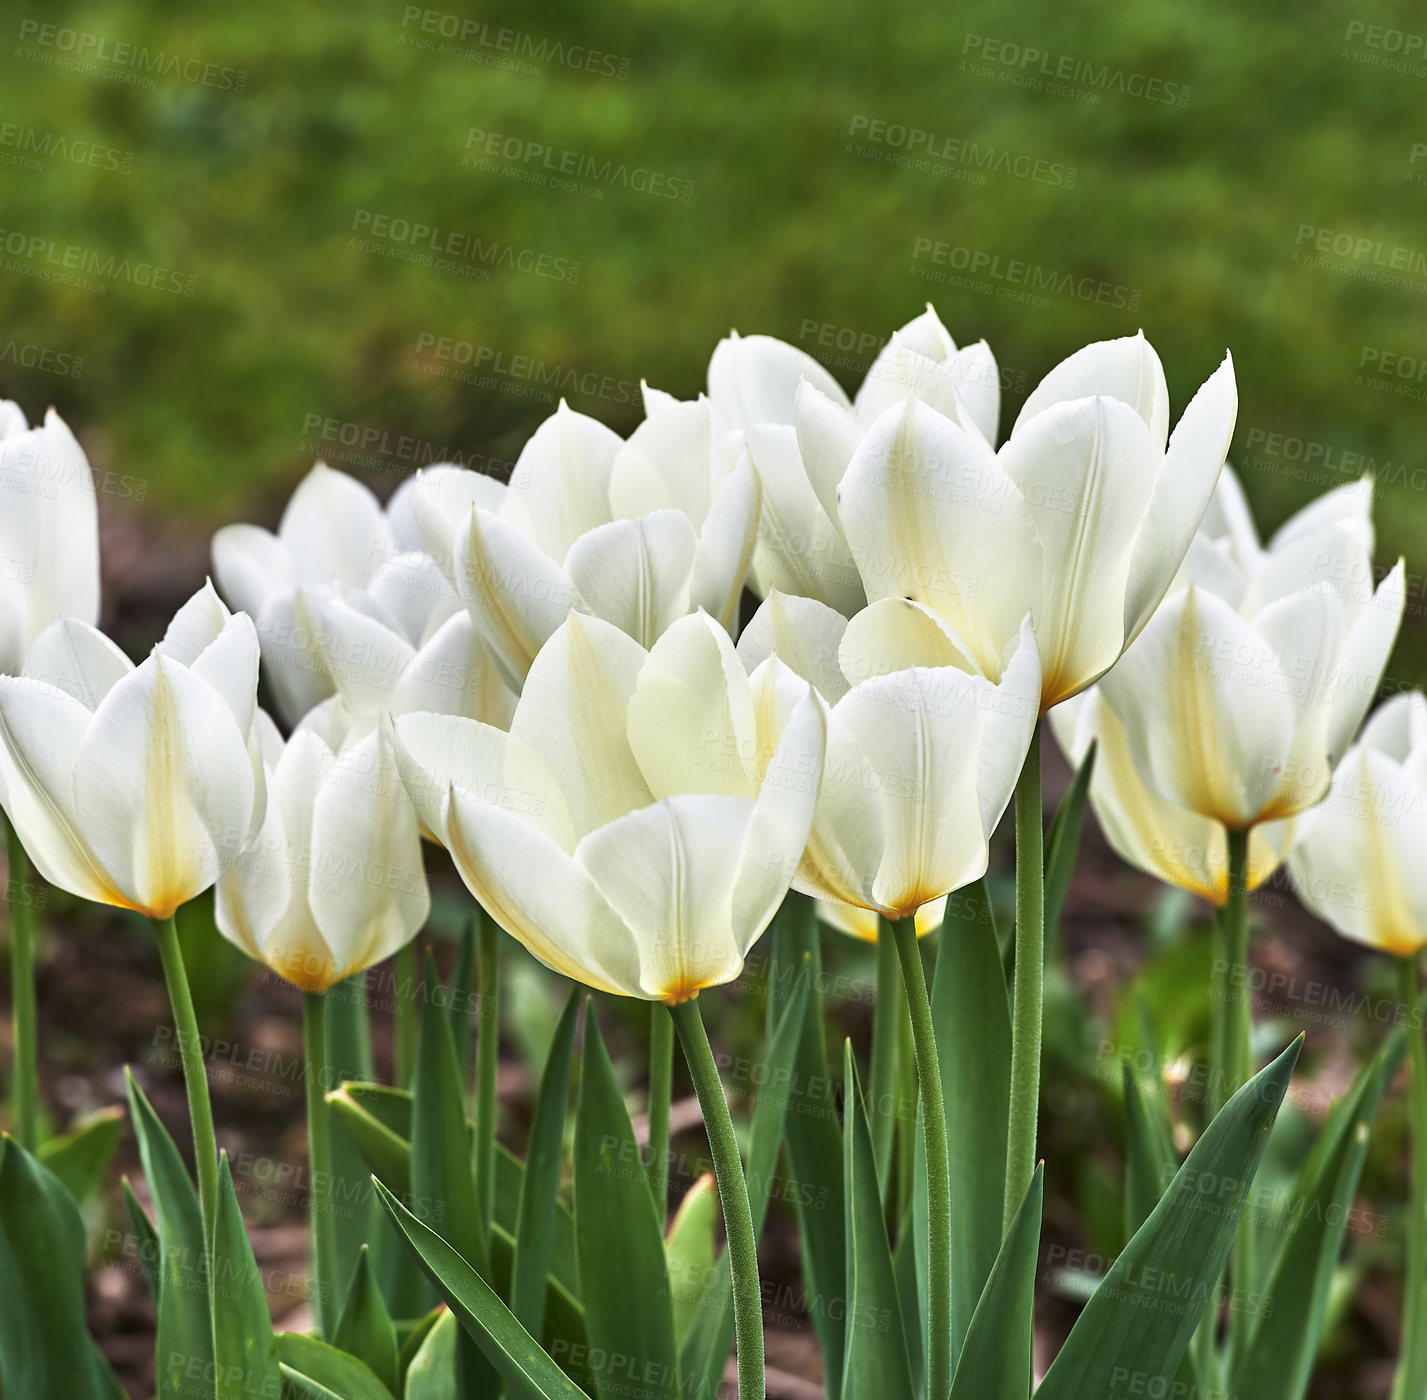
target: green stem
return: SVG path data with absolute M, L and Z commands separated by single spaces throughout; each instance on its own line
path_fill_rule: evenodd
M 1224 1055 L 1221 1102 L 1226 1102 L 1252 1075 L 1251 1006 L 1247 991 L 1247 967 L 1249 943 L 1247 894 L 1249 833 L 1247 829 L 1228 831 L 1229 893 L 1224 915 L 1225 941 L 1225 982 Z
M 336 1248 L 331 1193 L 332 1171 L 330 1121 L 326 1099 L 328 1068 L 326 1024 L 327 1008 L 323 992 L 304 992 L 303 1017 L 309 1157 L 309 1223 L 317 1320 L 322 1339 L 329 1340 L 336 1321 Z
M 666 1221 L 669 1177 L 670 1114 L 674 1028 L 668 1009 L 655 1001 L 651 1006 L 648 1138 L 650 1190 L 662 1233 Z
M 899 1078 L 900 1022 L 907 1018 L 905 997 L 901 994 L 899 960 L 893 927 L 885 917 L 878 917 L 877 924 L 876 998 L 874 1003 L 871 1056 L 871 1098 L 869 1116 L 875 1159 L 883 1193 L 883 1203 L 892 1221 L 896 1222 L 892 1170 L 896 1126 L 898 1119 L 896 1098 Z
M 1399 960 L 1400 999 L 1408 1010 L 1410 1083 L 1409 1114 L 1411 1142 L 1411 1195 L 1402 1327 L 1403 1344 L 1394 1396 L 1409 1397 L 1422 1395 L 1427 1374 L 1427 1319 L 1422 1315 L 1427 1301 L 1427 1038 L 1420 1016 L 1420 990 L 1416 955 Z
M 929 998 L 915 930 L 915 918 L 913 914 L 892 924 L 911 1023 L 913 1047 L 924 1128 L 924 1146 L 928 1187 L 929 1257 L 928 1304 L 927 1397 L 945 1397 L 951 1388 L 951 1196 L 945 1103 Z
M 733 1289 L 738 1378 L 738 1400 L 765 1400 L 766 1389 L 762 1311 L 756 1240 L 743 1169 L 724 1090 L 695 998 L 672 1006 L 671 1013 L 699 1101 L 712 1156 L 725 1226 Z
M 501 929 L 482 909 L 478 929 L 478 994 L 479 1020 L 476 1051 L 475 1174 L 483 1233 L 488 1243 L 491 1237 L 493 1216 L 499 1051 L 499 974 Z
M 1045 944 L 1044 919 L 1044 866 L 1040 748 L 1040 725 L 1038 721 L 1015 792 L 1016 874 L 1016 906 L 1012 1050 L 1005 1194 L 1003 1208 L 1003 1229 L 1007 1231 L 1031 1184 L 1035 1165 L 1043 1012 Z
M 200 1035 L 174 918 L 170 918 L 151 921 L 155 931 L 178 1041 L 192 1127 L 200 1202 L 205 1229 L 205 1248 L 212 1252 L 218 1195 L 218 1166 L 216 1140 Z
M 397 1087 L 411 1088 L 416 1062 L 418 1025 L 415 1002 L 418 973 L 417 951 L 414 938 L 396 953 L 394 963 L 395 1037 L 394 1050 L 394 1068 Z
M 11 986 L 14 1053 L 12 1093 L 14 1132 L 19 1144 L 32 1153 L 38 1145 L 39 1100 L 35 974 L 35 928 L 30 894 L 28 860 L 15 829 L 7 824 L 8 848 L 8 893 L 11 922 Z

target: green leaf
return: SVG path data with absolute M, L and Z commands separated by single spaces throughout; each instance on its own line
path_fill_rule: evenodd
M 316 1338 L 296 1333 L 280 1333 L 276 1338 L 276 1350 L 285 1384 L 301 1396 L 319 1400 L 335 1397 L 339 1400 L 393 1400 L 393 1395 L 364 1362 Z
M 213 1313 L 215 1400 L 252 1400 L 256 1397 L 277 1397 L 280 1387 L 280 1370 L 262 1277 L 253 1253 L 234 1188 L 226 1151 L 219 1158 L 219 1192 L 215 1224 Z
M 443 1308 L 436 1317 L 433 1325 L 424 1333 L 419 1346 L 405 1371 L 405 1388 L 403 1400 L 458 1400 L 455 1363 L 459 1326 L 455 1314 Z
M 398 1389 L 398 1342 L 396 1332 L 370 1265 L 368 1250 L 364 1247 L 360 1252 L 333 1336 L 334 1345 L 364 1362 L 394 1395 Z
M 902 1046 L 901 1023 L 908 1017 L 895 941 L 890 924 L 879 916 L 876 949 L 876 994 L 873 1010 L 873 1026 L 870 1065 L 871 1103 L 868 1113 L 878 1177 L 885 1205 L 894 1194 L 893 1169 L 893 1151 L 898 1123 L 897 1102 L 903 1076 L 899 1062 Z
M 950 895 L 939 938 L 930 999 L 943 1087 L 952 1191 L 951 1268 L 953 1359 L 957 1353 L 1002 1246 L 1001 1213 L 1005 1191 L 1011 1049 L 1011 1018 L 990 895 L 984 879 Z M 921 1229 L 919 1271 L 925 1298 L 925 1231 Z M 919 1177 L 924 1173 L 923 1153 L 917 1152 Z
M 161 1255 L 161 1247 L 156 1229 L 136 1197 L 127 1176 L 121 1178 L 121 1189 L 127 1214 L 135 1241 L 137 1254 L 151 1299 L 157 1309 L 161 1282 L 158 1265 Z
M 1124 1234 L 1126 1239 L 1133 1236 L 1157 1204 L 1178 1163 L 1163 1094 L 1155 1094 L 1158 1110 L 1148 1101 L 1140 1079 L 1127 1059 L 1122 1068 L 1125 1113 L 1126 1167 L 1124 1198 Z
M 911 1400 L 915 1390 L 906 1343 L 892 1258 L 885 1228 L 873 1146 L 849 1038 L 844 1045 L 845 1098 L 844 1103 L 844 1218 L 847 1253 L 845 1294 L 847 1318 L 842 1374 L 842 1400 L 876 1396 L 889 1400 Z
M 331 1144 L 331 1194 L 337 1279 L 350 1279 L 363 1245 L 373 1237 L 373 1226 L 386 1229 L 386 1220 L 372 1193 L 369 1176 L 347 1128 L 334 1113 L 329 1113 Z M 321 1087 L 328 1093 L 344 1081 L 369 1080 L 373 1073 L 366 991 L 362 974 L 335 984 L 326 994 L 326 1063 L 332 1075 Z
M 372 1087 L 346 1083 L 326 1095 L 326 1100 L 332 1110 L 333 1121 L 341 1125 L 374 1174 L 400 1195 L 407 1196 L 411 1190 L 411 1147 L 409 1136 L 397 1134 L 375 1110 L 375 1104 L 382 1101 L 356 1091 Z M 407 1115 L 408 1134 L 411 1115 Z
M 773 1014 L 773 999 L 786 983 L 790 991 L 805 965 L 811 984 L 784 1121 L 784 1142 L 798 1223 L 808 1304 L 823 1358 L 825 1391 L 830 1397 L 840 1394 L 842 1358 L 845 1346 L 845 1308 L 842 1302 L 846 1268 L 844 1214 L 835 1205 L 843 1200 L 842 1145 L 824 1031 L 824 1016 L 820 985 L 820 952 L 815 907 L 809 897 L 790 892 L 779 912 L 770 942 L 773 949 L 769 1016 Z
M 1070 884 L 1082 834 L 1089 790 L 1097 754 L 1097 741 L 1091 744 L 1050 824 L 1045 847 L 1044 922 L 1047 958 L 1058 930 L 1059 919 Z
M 705 1281 L 713 1276 L 717 1251 L 716 1228 L 719 1218 L 719 1204 L 715 1179 L 712 1173 L 704 1173 L 681 1200 L 665 1241 L 665 1252 L 673 1302 L 675 1334 L 681 1347 L 689 1335 L 704 1298 Z
M 156 1400 L 190 1400 L 194 1375 L 203 1376 L 213 1361 L 213 1333 L 205 1254 L 204 1227 L 197 1193 L 172 1139 L 155 1114 L 129 1069 L 125 1071 L 132 1119 L 148 1186 L 155 1206 L 160 1247 L 159 1293 L 156 1351 Z
M 476 926 L 480 916 L 476 915 L 463 921 L 459 936 L 457 957 L 453 968 L 449 991 L 449 1013 L 458 1061 L 464 1077 L 470 1064 L 471 1056 L 475 978 Z
M 1243 1349 L 1233 1377 L 1233 1392 L 1260 1400 L 1299 1400 L 1308 1389 L 1343 1240 L 1367 1151 L 1371 1122 L 1402 1053 L 1402 1035 L 1396 1034 L 1362 1070 L 1349 1093 L 1324 1128 L 1321 1144 L 1326 1150 L 1312 1154 L 1293 1196 L 1290 1214 L 1292 1228 L 1263 1293 L 1239 1301 L 1257 1313 L 1257 1321 Z
M 971 1321 L 958 1359 L 950 1400 L 1027 1400 L 1031 1388 L 1035 1282 L 1043 1202 L 1043 1164 L 1037 1164 L 1029 1190 L 1014 1218 Z
M 532 1395 L 539 1400 L 587 1400 L 583 1393 L 525 1331 L 480 1274 L 443 1239 L 424 1224 L 377 1181 L 375 1189 L 399 1231 L 405 1237 L 465 1330 L 477 1343 L 515 1395 Z M 643 1191 L 647 1214 L 648 1200 L 647 1190 Z
M 679 1398 L 679 1357 L 675 1339 L 672 1302 L 660 1223 L 655 1215 L 640 1154 L 625 1106 L 592 1009 L 587 1005 L 576 1122 L 574 1185 L 576 1239 L 586 1331 L 591 1349 L 611 1357 L 637 1358 L 643 1396 Z M 602 1400 L 620 1400 L 627 1388 L 627 1377 L 608 1366 L 595 1376 Z
M 41 1163 L 59 1179 L 78 1204 L 84 1204 L 99 1190 L 123 1131 L 123 1112 L 117 1107 L 107 1107 L 87 1116 L 64 1134 L 47 1140 L 39 1146 L 37 1155 Z
M 16 1397 L 61 1397 L 65 1400 L 113 1400 L 118 1387 L 86 1330 L 84 1289 L 85 1229 L 78 1208 L 61 1180 L 7 1135 L 0 1140 L 0 1375 L 6 1394 Z
M 1037 1394 L 1037 1400 L 1078 1400 L 1085 1395 L 1110 1395 L 1130 1376 L 1152 1394 L 1173 1382 L 1187 1346 L 1227 1260 L 1240 1213 L 1302 1046 L 1302 1036 L 1236 1093 L 1206 1129 L 1157 1205 L 1115 1262 L 1077 1320 Z
M 515 1245 L 510 1294 L 512 1312 L 532 1336 L 542 1337 L 547 1286 L 556 1221 L 575 1032 L 581 993 L 577 987 L 570 994 L 558 1024 L 537 1095 L 516 1213 Z

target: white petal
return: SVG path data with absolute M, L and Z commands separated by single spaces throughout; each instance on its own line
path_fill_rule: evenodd
M 865 942 L 876 942 L 879 932 L 879 915 L 876 911 L 828 900 L 819 900 L 817 904 L 817 918 L 834 929 Z M 915 914 L 915 931 L 919 939 L 941 927 L 949 899 L 944 896 L 920 907 Z
M 839 514 L 837 499 L 838 488 L 865 433 L 864 423 L 841 402 L 826 395 L 806 382 L 798 386 L 795 404 L 797 444 L 808 480 L 824 512 L 840 533 L 844 533 Z
M 598 420 L 570 410 L 562 399 L 557 411 L 542 423 L 519 454 L 502 508 L 507 517 L 529 521 L 535 541 L 552 557 L 560 560 L 583 533 L 611 520 L 609 487 L 611 468 L 624 440 Z
M 335 692 L 319 644 L 321 607 L 331 590 L 311 587 L 273 597 L 255 619 L 266 675 L 280 713 L 293 725 L 308 711 Z
M 704 519 L 711 503 L 712 471 L 716 429 L 711 403 L 702 398 L 696 401 L 670 401 L 668 406 L 646 418 L 618 449 L 611 468 L 608 486 L 609 505 L 616 517 L 632 518 L 670 507 L 682 511 L 697 527 Z
M 355 713 L 373 720 L 389 710 L 391 692 L 407 673 L 417 651 L 402 635 L 341 599 L 333 597 L 323 606 L 320 644 L 326 668 L 344 702 Z
M 1152 445 L 1163 452 L 1169 425 L 1168 392 L 1160 359 L 1141 331 L 1138 335 L 1093 343 L 1079 349 L 1050 371 L 1026 400 L 1011 435 L 1021 432 L 1034 417 L 1055 405 L 1094 396 L 1109 396 L 1126 404 L 1138 414 L 1147 427 Z
M 618 520 L 592 529 L 576 540 L 565 559 L 565 569 L 586 610 L 619 628 L 647 648 L 665 631 L 666 627 L 689 611 L 689 583 L 698 539 L 687 515 L 671 508 L 634 520 Z
M 847 397 L 833 377 L 822 365 L 798 348 L 764 334 L 741 337 L 735 332 L 720 342 L 711 359 L 708 372 L 709 398 L 734 427 L 745 428 L 760 424 L 792 425 L 795 421 L 795 398 L 800 380 L 806 381 L 833 399 L 847 405 Z
M 212 561 L 219 588 L 233 609 L 244 611 L 257 619 L 274 596 L 291 592 L 298 584 L 291 551 L 277 536 L 262 528 L 247 524 L 223 526 L 214 536 L 212 544 Z
M 1365 476 L 1359 480 L 1336 488 L 1316 498 L 1289 518 L 1271 538 L 1268 549 L 1276 551 L 1300 540 L 1314 536 L 1326 529 L 1346 529 L 1355 539 L 1363 551 L 1370 555 L 1374 544 L 1374 531 L 1372 521 L 1373 484 L 1371 477 Z
M 647 654 L 641 646 L 611 624 L 572 612 L 538 655 L 528 674 L 511 726 L 511 735 L 540 753 L 554 773 L 568 802 L 576 833 L 582 834 L 653 800 L 626 737 L 628 705 Z
M 1204 534 L 1227 543 L 1232 557 L 1241 569 L 1251 568 L 1263 553 L 1256 528 L 1239 480 L 1233 469 L 1226 460 L 1200 525 L 1200 531 Z
M 463 611 L 449 618 L 417 652 L 391 694 L 388 708 L 395 714 L 429 711 L 460 715 L 508 730 L 517 698 L 506 684 L 468 614 Z
M 979 670 L 967 647 L 941 615 L 924 604 L 897 597 L 887 597 L 869 605 L 848 622 L 839 647 L 838 665 L 848 685 L 918 666 L 953 666 L 974 675 Z
M 80 702 L 92 712 L 115 683 L 133 671 L 133 663 L 113 642 L 95 627 L 74 619 L 62 619 L 53 623 L 38 635 L 25 657 L 24 676 L 53 687 Z
M 997 441 L 1000 409 L 1000 370 L 990 348 L 983 339 L 956 352 L 959 395 L 974 424 L 989 444 L 994 447 Z
M 1233 433 L 1237 411 L 1237 392 L 1231 357 L 1227 357 L 1196 393 L 1176 426 L 1158 473 L 1132 558 L 1123 617 L 1126 638 L 1134 639 L 1167 591 L 1212 498 Z
M 256 629 L 251 618 L 243 613 L 227 614 L 215 638 L 196 656 L 189 668 L 194 675 L 205 681 L 217 691 L 228 705 L 241 732 L 246 735 L 252 728 L 257 707 L 256 694 L 259 670 L 260 649 Z M 164 652 L 164 642 L 157 649 Z
M 455 585 L 454 541 L 457 530 L 466 526 L 473 506 L 498 514 L 507 489 L 505 484 L 487 475 L 449 464 L 440 464 L 418 471 L 410 500 L 411 511 L 427 550 L 447 580 Z
M 1374 711 L 1363 727 L 1357 743 L 1362 747 L 1376 750 L 1403 764 L 1427 735 L 1427 699 L 1418 691 L 1394 694 Z
M 836 703 L 850 687 L 838 664 L 840 647 L 848 622 L 841 614 L 817 600 L 775 591 L 769 594 L 740 636 L 736 651 L 746 670 L 752 671 L 774 653 L 800 677 L 810 681 L 831 705 Z
M 956 360 L 940 361 L 929 358 L 906 344 L 896 334 L 883 349 L 870 369 L 856 397 L 855 408 L 858 421 L 868 427 L 884 412 L 911 395 L 968 431 L 984 435 L 960 394 L 960 364 Z
M 213 687 L 156 652 L 131 675 L 112 688 L 95 713 L 74 764 L 74 803 L 87 844 L 130 904 L 153 917 L 164 917 L 212 884 L 237 856 L 249 833 L 255 802 L 254 777 L 245 736 L 238 728 L 228 704 Z
M 313 467 L 291 496 L 279 525 L 278 538 L 290 549 L 299 580 L 321 584 L 333 581 L 357 587 L 364 586 L 396 547 L 390 524 L 374 494 L 354 478 L 319 463 Z
M 761 512 L 762 494 L 760 482 L 746 454 L 725 480 L 700 529 L 689 585 L 689 607 L 704 609 L 729 631 L 734 630 L 745 577 L 751 565 Z
M 1328 734 L 1329 761 L 1335 763 L 1342 756 L 1381 686 L 1388 662 L 1399 631 L 1405 605 L 1405 563 L 1401 558 L 1378 587 L 1372 599 L 1351 623 L 1331 683 L 1334 688 Z
M 1039 711 L 1042 680 L 1037 642 L 1029 618 L 1025 620 L 1002 668 L 1000 683 L 994 687 L 983 685 L 981 693 L 982 717 L 977 769 L 978 802 L 984 832 L 989 840 L 1009 804 L 1026 758 Z
M 408 641 L 419 646 L 448 618 L 461 609 L 460 600 L 429 554 L 423 550 L 395 553 L 376 573 L 367 592 Z

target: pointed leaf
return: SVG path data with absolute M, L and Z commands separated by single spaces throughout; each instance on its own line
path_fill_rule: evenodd
M 372 1172 L 402 1196 L 411 1193 L 411 1146 L 409 1140 L 395 1132 L 373 1112 L 370 1099 L 360 1098 L 353 1092 L 360 1086 L 344 1084 L 326 1096 L 334 1122 L 340 1123 Z
M 459 1326 L 455 1314 L 442 1308 L 432 1327 L 427 1330 L 405 1373 L 405 1388 L 403 1400 L 458 1400 L 455 1361 Z
M 127 1176 L 121 1179 L 121 1186 L 126 1212 L 135 1241 L 136 1250 L 152 1302 L 157 1307 L 161 1282 L 159 1271 L 161 1248 L 157 1231 L 136 1196 Z
M 42 1164 L 58 1178 L 79 1204 L 83 1204 L 98 1192 L 122 1134 L 124 1123 L 122 1110 L 116 1106 L 99 1110 L 82 1120 L 64 1134 L 47 1140 L 39 1146 L 37 1155 Z
M 396 1332 L 370 1266 L 368 1250 L 364 1247 L 360 1252 L 333 1336 L 334 1345 L 364 1362 L 389 1390 L 396 1394 L 398 1387 L 398 1344 Z
M 219 1159 L 219 1193 L 215 1225 L 213 1306 L 215 1400 L 247 1400 L 279 1394 L 280 1370 L 263 1281 L 246 1232 L 225 1151 Z
M 689 1334 L 702 1303 L 705 1280 L 713 1275 L 717 1250 L 716 1229 L 719 1218 L 719 1203 L 713 1173 L 704 1173 L 685 1194 L 676 1212 L 665 1241 L 665 1251 L 672 1292 L 676 1338 L 682 1347 Z
M 1090 784 L 1096 759 L 1097 744 L 1092 742 L 1050 824 L 1045 847 L 1044 922 L 1047 958 L 1053 943 L 1080 845 Z
M 1125 1113 L 1126 1167 L 1124 1202 L 1125 1239 L 1132 1237 L 1153 1210 L 1178 1164 L 1162 1094 L 1158 1095 L 1158 1111 L 1149 1101 L 1139 1077 L 1127 1059 L 1122 1068 Z
M 296 1333 L 281 1333 L 275 1338 L 276 1350 L 285 1384 L 311 1400 L 327 1400 L 330 1395 L 342 1400 L 393 1400 L 392 1394 L 362 1361 L 316 1338 Z
M 336 1257 L 336 1279 L 350 1279 L 362 1246 L 373 1237 L 375 1228 L 386 1229 L 385 1217 L 371 1190 L 369 1174 L 345 1124 L 333 1113 L 328 1113 L 331 1141 L 331 1199 L 342 1207 L 333 1211 L 333 1234 Z M 367 995 L 362 974 L 338 983 L 325 993 L 327 1058 L 330 1076 L 321 1087 L 328 1094 L 344 1082 L 369 1080 L 373 1073 Z

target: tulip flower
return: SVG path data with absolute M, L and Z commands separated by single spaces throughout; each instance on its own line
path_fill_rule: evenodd
M 573 608 L 613 624 L 642 645 L 649 646 L 677 619 L 701 609 L 731 628 L 753 546 L 760 500 L 759 480 L 707 399 L 683 403 L 645 386 L 646 418 L 626 442 L 603 424 L 564 405 L 539 427 L 521 452 L 508 487 L 476 473 L 438 467 L 421 473 L 413 508 L 429 549 L 452 583 L 512 689 L 519 690 L 536 654 Z
M 1372 715 L 1334 773 L 1329 794 L 1321 804 L 1303 814 L 1288 863 L 1301 902 L 1343 936 L 1397 958 L 1401 1017 L 1407 1026 L 1410 1070 L 1411 1197 L 1402 1328 L 1403 1344 L 1395 1394 L 1420 1394 L 1427 1369 L 1427 1132 L 1427 1061 L 1418 966 L 1427 938 L 1427 774 L 1427 701 L 1419 691 L 1392 697 Z
M 727 1229 L 734 1290 L 741 1395 L 763 1394 L 763 1355 L 756 1248 L 736 1140 L 696 1002 L 699 990 L 733 980 L 787 892 L 811 830 L 823 764 L 827 723 L 814 691 L 773 657 L 747 677 L 724 628 L 701 611 L 675 621 L 649 651 L 611 623 L 572 612 L 539 651 L 530 668 L 508 732 L 463 717 L 409 713 L 395 718 L 398 759 L 406 785 L 426 826 L 440 836 L 469 888 L 502 926 L 547 965 L 594 988 L 670 1005 L 705 1115 Z
M 829 372 L 804 351 L 771 337 L 729 335 L 715 350 L 708 371 L 709 394 L 716 408 L 746 439 L 751 459 L 764 485 L 762 516 L 750 581 L 761 597 L 774 590 L 814 598 L 849 616 L 863 605 L 864 593 L 833 497 L 805 463 L 798 408 L 805 395 L 815 395 L 835 421 L 834 436 L 860 436 L 884 411 L 911 394 L 970 423 L 989 441 L 994 442 L 999 414 L 999 371 L 984 341 L 960 350 L 929 305 L 926 312 L 895 332 L 879 354 L 852 402 Z
M 414 478 L 402 484 L 384 511 L 371 491 L 354 478 L 317 463 L 299 485 L 285 508 L 276 534 L 249 524 L 226 526 L 213 537 L 213 561 L 218 584 L 227 598 L 254 618 L 278 712 L 291 725 L 337 689 L 321 645 L 324 607 L 335 598 L 372 615 L 416 648 L 432 638 L 444 620 L 461 608 L 429 558 L 410 511 Z

